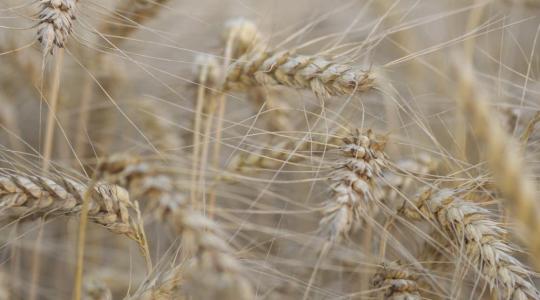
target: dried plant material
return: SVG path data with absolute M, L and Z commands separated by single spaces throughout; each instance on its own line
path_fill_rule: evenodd
M 222 35 L 223 40 L 225 43 L 229 42 L 233 45 L 232 58 L 238 58 L 247 53 L 262 46 L 262 37 L 256 25 L 251 21 L 244 18 L 237 18 L 226 21 L 225 25 L 225 29 Z
M 14 220 L 18 221 L 35 219 L 41 217 L 50 217 L 62 215 L 77 215 L 81 208 L 86 186 L 67 178 L 56 181 L 40 176 L 8 175 L 1 175 L 0 180 L 0 222 L 5 224 Z M 141 243 L 141 234 L 134 218 L 129 213 L 135 208 L 129 198 L 128 192 L 119 186 L 99 183 L 93 189 L 90 199 L 88 215 L 90 221 L 101 225 L 115 233 L 124 235 L 136 241 Z
M 364 219 L 376 206 L 373 189 L 375 188 L 376 179 L 381 173 L 386 164 L 384 150 L 386 141 L 369 130 L 364 135 L 358 130 L 352 135 L 344 139 L 339 151 L 342 156 L 336 163 L 333 172 L 330 177 L 332 183 L 330 189 L 331 194 L 330 199 L 326 201 L 324 209 L 324 216 L 320 223 L 320 227 L 331 241 L 335 241 L 347 236 L 352 229 L 361 225 Z
M 392 263 L 388 264 L 383 264 L 378 272 L 372 277 L 372 286 L 375 288 L 384 288 L 384 300 L 418 300 L 422 299 L 419 293 L 419 289 L 416 278 L 405 268 L 397 263 Z
M 180 266 L 175 266 L 168 270 L 154 274 L 151 279 L 147 281 L 135 295 L 129 299 L 152 300 L 185 299 L 184 294 L 182 291 L 183 275 L 184 269 L 182 265 Z
M 130 299 L 134 300 L 263 299 L 539 299 L 540 273 L 532 269 L 540 253 L 540 203 L 537 198 L 540 170 L 539 63 L 540 31 L 531 0 L 469 1 L 376 1 L 98 0 L 0 0 L 0 299 Z M 464 55 L 451 61 L 457 50 Z M 417 193 L 431 187 L 430 195 Z
M 464 264 L 470 265 L 470 269 L 480 273 L 486 280 L 491 290 L 496 290 L 499 295 L 500 299 L 540 299 L 540 294 L 528 279 L 530 272 L 515 258 L 511 254 L 512 247 L 502 238 L 506 231 L 494 221 L 489 219 L 489 211 L 473 203 L 467 202 L 455 196 L 454 191 L 446 189 L 438 191 L 427 189 L 417 200 L 414 208 L 404 206 L 403 213 L 410 218 L 420 220 L 424 218 L 434 222 L 452 241 L 458 251 L 456 255 L 456 260 L 460 259 L 460 255 L 464 255 Z
M 142 158 L 134 155 L 126 154 L 116 154 L 102 162 L 99 167 L 100 172 L 108 182 L 116 184 L 127 189 L 133 199 L 143 199 L 148 210 L 154 208 L 164 201 L 171 201 L 171 198 L 181 199 L 185 197 L 183 194 L 177 191 L 176 180 L 172 173 L 164 172 L 160 164 L 150 161 L 146 161 Z
M 523 160 L 513 140 L 493 118 L 487 102 L 485 92 L 475 86 L 475 76 L 470 64 L 460 69 L 461 83 L 464 88 L 463 96 L 457 99 L 459 106 L 468 117 L 478 137 L 479 142 L 484 143 L 486 159 L 493 173 L 499 189 L 504 198 L 510 203 L 511 210 L 527 232 L 535 233 L 540 231 L 540 206 L 537 200 L 537 195 L 534 182 L 527 178 Z M 533 256 L 540 252 L 540 236 L 533 234 L 528 242 Z
M 199 115 L 204 119 L 208 117 L 211 111 L 215 110 L 217 98 L 220 92 L 220 85 L 221 69 L 216 58 L 210 55 L 197 55 L 195 58 L 195 66 L 193 72 L 195 76 L 194 82 L 197 86 L 198 92 L 195 117 Z
M 169 274 L 160 280 L 161 284 L 155 284 L 144 294 L 155 295 L 166 295 L 173 292 L 171 290 L 177 287 L 174 282 L 179 284 L 180 280 L 175 280 L 176 276 L 183 276 L 190 294 L 197 295 L 197 299 L 252 299 L 252 293 L 250 285 L 244 276 L 240 263 L 232 255 L 232 250 L 220 236 L 220 230 L 212 221 L 194 211 L 189 209 L 186 203 L 186 197 L 178 191 L 172 178 L 153 173 L 150 165 L 141 162 L 136 158 L 128 156 L 118 156 L 108 160 L 101 165 L 101 171 L 111 180 L 129 189 L 132 194 L 152 201 L 153 211 L 161 220 L 170 224 L 174 232 L 181 238 L 187 257 L 194 257 L 190 264 L 182 273 L 176 272 Z
M 233 64 L 227 74 L 225 85 L 228 90 L 245 90 L 251 87 L 263 85 L 281 85 L 293 88 L 312 90 L 317 96 L 325 98 L 336 95 L 348 95 L 358 92 L 364 92 L 372 88 L 375 80 L 372 72 L 358 69 L 348 65 L 340 64 L 334 61 L 318 56 L 307 56 L 297 55 L 287 51 L 273 52 L 260 52 L 248 53 Z
M 38 17 L 38 41 L 41 43 L 44 53 L 54 54 L 55 48 L 64 48 L 71 33 L 76 14 L 76 5 L 78 0 L 42 0 L 40 2 L 41 8 Z

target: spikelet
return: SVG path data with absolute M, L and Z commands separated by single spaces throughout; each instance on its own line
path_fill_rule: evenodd
M 419 300 L 423 298 L 419 295 L 419 290 L 416 279 L 407 269 L 397 263 L 394 262 L 389 264 L 383 264 L 380 269 L 372 278 L 372 286 L 375 288 L 385 288 L 384 300 Z
M 406 216 L 413 219 L 420 220 L 424 217 L 438 225 L 443 232 L 448 235 L 458 249 L 463 249 L 463 255 L 472 266 L 485 277 L 491 289 L 496 289 L 500 299 L 540 299 L 540 294 L 526 278 L 530 274 L 521 263 L 510 254 L 512 247 L 502 238 L 505 231 L 495 221 L 488 219 L 489 211 L 473 203 L 465 201 L 455 196 L 455 191 L 444 189 L 437 192 L 429 189 L 422 193 L 416 203 L 416 209 L 405 205 L 401 212 Z M 460 252 L 455 254 L 459 256 Z
M 355 92 L 363 92 L 373 88 L 374 78 L 372 72 L 358 69 L 318 56 L 309 56 L 297 55 L 287 51 L 275 52 L 264 52 L 256 51 L 243 56 L 231 66 L 226 76 L 225 87 L 230 90 L 245 90 L 251 87 L 265 85 L 281 85 L 298 89 L 308 89 L 313 91 L 317 96 L 325 98 L 337 95 L 349 95 Z
M 43 52 L 53 54 L 56 47 L 60 48 L 64 48 L 68 38 L 71 33 L 76 13 L 76 6 L 77 0 L 41 0 L 40 3 L 41 7 L 38 17 L 38 40 L 42 46 Z
M 385 141 L 369 130 L 364 135 L 358 130 L 351 136 L 343 139 L 343 144 L 340 149 L 341 158 L 336 162 L 334 170 L 330 178 L 332 183 L 330 187 L 331 197 L 325 204 L 324 211 L 324 216 L 319 225 L 327 235 L 329 240 L 335 241 L 342 237 L 346 237 L 353 228 L 361 225 L 362 221 L 376 206 L 373 190 L 375 186 L 377 177 L 381 175 L 382 169 L 386 165 L 384 151 Z
M 74 215 L 80 212 L 86 187 L 78 182 L 65 178 L 56 182 L 48 178 L 38 176 L 8 175 L 0 175 L 0 223 L 16 220 L 34 219 L 40 217 L 51 217 L 61 215 Z M 139 228 L 130 215 L 130 210 L 137 210 L 130 201 L 128 192 L 119 186 L 102 183 L 97 183 L 93 189 L 89 202 L 89 220 L 105 227 L 114 233 L 123 234 L 140 243 L 142 242 Z

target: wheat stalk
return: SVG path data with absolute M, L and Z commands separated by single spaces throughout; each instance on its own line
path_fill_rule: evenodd
M 466 258 L 487 281 L 491 289 L 495 289 L 501 294 L 500 299 L 540 299 L 540 294 L 526 278 L 530 274 L 521 263 L 510 254 L 512 247 L 505 242 L 502 235 L 506 232 L 496 222 L 489 219 L 489 211 L 473 203 L 465 201 L 455 196 L 454 190 L 444 189 L 436 192 L 429 188 L 419 196 L 416 202 L 416 207 L 404 206 L 401 211 L 405 216 L 417 220 L 425 218 L 435 223 L 448 236 L 458 249 L 462 249 Z M 459 258 L 460 252 L 453 252 Z

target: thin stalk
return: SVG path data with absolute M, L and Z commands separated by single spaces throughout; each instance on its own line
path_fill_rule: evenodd
M 83 195 L 81 212 L 80 215 L 79 231 L 78 234 L 79 236 L 77 246 L 76 268 L 75 275 L 75 281 L 73 295 L 73 300 L 80 300 L 82 291 L 81 291 L 83 275 L 84 258 L 84 254 L 86 231 L 88 218 L 89 202 L 92 192 L 97 181 L 97 176 L 94 176 Z
M 45 138 L 43 150 L 43 154 L 42 169 L 45 174 L 49 169 L 50 161 L 52 153 L 53 144 L 55 127 L 56 114 L 57 110 L 61 77 L 61 69 L 62 71 L 64 53 L 63 49 L 59 49 L 53 72 L 50 93 L 48 101 L 49 107 L 47 118 Z
M 215 171 L 219 169 L 219 159 L 220 155 L 222 134 L 225 111 L 226 111 L 226 105 L 225 84 L 227 73 L 226 71 L 230 65 L 232 57 L 234 41 L 238 32 L 233 31 L 230 35 L 227 41 L 224 54 L 224 61 L 222 69 L 224 71 L 221 80 L 221 88 L 218 98 L 217 96 L 218 114 L 218 118 L 216 128 L 216 132 L 215 145 L 213 153 L 212 165 Z M 210 189 L 209 196 L 210 207 L 209 208 L 209 215 L 212 219 L 215 210 L 216 196 L 216 191 L 217 185 L 221 177 L 218 173 L 215 178 L 213 183 Z
M 52 75 L 52 79 L 49 97 L 47 102 L 49 107 L 47 116 L 45 137 L 43 149 L 42 172 L 47 173 L 50 167 L 50 161 L 52 154 L 55 126 L 56 114 L 57 110 L 61 77 L 61 73 L 63 65 L 64 52 L 61 48 L 56 58 Z M 37 296 L 37 289 L 40 275 L 41 263 L 41 254 L 40 256 L 44 227 L 44 222 L 40 222 L 38 233 L 33 249 L 32 262 L 31 286 L 29 298 L 31 300 L 35 300 Z
M 191 202 L 194 207 L 196 199 L 198 199 L 197 171 L 197 167 L 199 163 L 200 141 L 200 136 L 202 113 L 203 108 L 205 99 L 206 89 L 205 85 L 208 73 L 208 66 L 204 64 L 201 71 L 199 78 L 199 84 L 197 94 L 196 112 L 194 125 L 193 140 L 192 172 L 191 197 Z

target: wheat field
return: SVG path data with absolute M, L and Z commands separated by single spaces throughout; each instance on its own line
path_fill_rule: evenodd
M 401 299 L 540 299 L 540 81 L 540 0 L 345 0 L 333 1 L 311 0 L 1 0 L 0 9 L 0 299 L 68 299 L 83 300 L 140 299 L 248 300 L 253 299 Z

